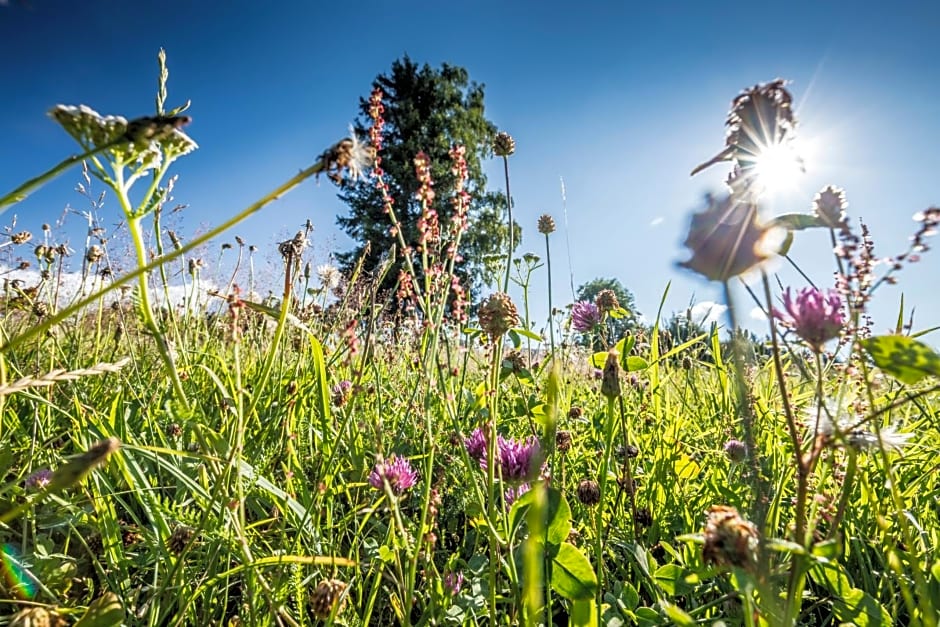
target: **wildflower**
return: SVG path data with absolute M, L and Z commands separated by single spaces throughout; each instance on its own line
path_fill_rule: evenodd
M 518 442 L 511 438 L 507 439 L 498 435 L 497 441 L 498 461 L 500 465 L 502 479 L 512 481 L 521 481 L 529 478 L 535 470 L 534 466 L 540 451 L 539 441 L 533 436 L 523 441 Z
M 816 216 L 830 228 L 838 228 L 845 224 L 846 215 L 845 210 L 848 204 L 846 200 L 844 190 L 831 185 L 818 192 L 813 201 L 813 210 Z
M 511 507 L 515 501 L 526 493 L 530 491 L 530 485 L 527 483 L 523 483 L 517 486 L 509 486 L 504 492 L 504 499 L 506 507 Z
M 347 172 L 350 179 L 359 180 L 363 175 L 363 171 L 371 167 L 376 159 L 376 150 L 366 142 L 361 141 L 351 127 L 349 136 L 329 148 L 320 155 L 319 160 L 320 165 L 330 179 L 338 185 L 343 183 L 343 171 Z
M 323 264 L 318 266 L 317 267 L 317 274 L 322 287 L 327 290 L 332 290 L 339 286 L 341 278 L 340 272 L 336 267 L 329 264 Z
M 723 447 L 725 453 L 732 462 L 740 462 L 744 461 L 747 455 L 747 449 L 744 443 L 736 439 L 731 439 L 726 442 Z
M 515 141 L 507 132 L 498 132 L 494 139 L 493 145 L 494 153 L 498 156 L 503 157 L 507 157 L 513 154 L 515 150 Z
M 25 481 L 25 487 L 27 490 L 36 491 L 42 490 L 50 484 L 52 479 L 53 473 L 50 469 L 41 469 L 28 476 Z
M 906 446 L 913 433 L 901 433 L 893 426 L 882 427 L 877 434 L 870 430 L 856 427 L 850 417 L 846 415 L 839 415 L 838 412 L 822 411 L 817 429 L 817 434 L 823 436 L 829 444 L 849 447 L 857 451 L 873 450 L 879 448 L 879 436 L 885 450 L 899 452 Z M 815 409 L 809 411 L 815 413 Z
M 595 303 L 588 301 L 579 301 L 573 305 L 571 315 L 572 325 L 575 330 L 582 333 L 588 332 L 595 328 L 601 321 L 600 311 L 598 307 Z
M 598 293 L 595 299 L 595 303 L 602 315 L 620 308 L 620 304 L 615 292 L 610 289 L 604 289 Z
M 444 586 L 452 596 L 456 596 L 460 592 L 464 579 L 464 574 L 460 572 L 455 573 L 451 571 L 446 573 L 444 579 Z
M 783 296 L 785 312 L 775 310 L 773 314 L 787 326 L 792 328 L 798 336 L 808 343 L 814 351 L 819 352 L 828 340 L 838 337 L 845 322 L 841 299 L 837 291 L 829 290 L 825 293 L 813 287 L 801 289 L 794 300 L 788 287 Z
M 688 235 L 683 245 L 692 251 L 692 258 L 677 264 L 715 281 L 726 281 L 732 277 L 742 274 L 766 261 L 776 250 L 778 230 L 759 223 L 757 205 L 743 201 L 738 194 L 732 193 L 720 198 L 707 195 L 708 208 L 693 215 Z
M 579 484 L 577 488 L 577 495 L 580 502 L 589 507 L 597 505 L 600 501 L 600 497 L 601 497 L 599 485 L 596 481 L 588 479 L 584 479 Z
M 368 480 L 371 486 L 378 490 L 382 490 L 386 481 L 394 495 L 400 495 L 415 485 L 417 480 L 417 475 L 407 458 L 399 458 L 393 454 L 389 460 L 377 462 L 369 476 Z
M 509 330 L 519 324 L 519 316 L 515 305 L 507 294 L 500 292 L 492 294 L 479 308 L 478 314 L 481 328 L 495 341 Z
M 311 610 L 316 618 L 322 619 L 326 619 L 333 615 L 334 611 L 338 614 L 342 609 L 342 605 L 345 599 L 345 592 L 347 588 L 347 584 L 341 581 L 334 579 L 321 581 L 311 593 Z
M 556 225 L 552 216 L 548 214 L 544 214 L 539 217 L 537 224 L 538 232 L 548 236 L 556 230 Z
M 332 392 L 332 403 L 338 407 L 341 407 L 348 401 L 351 394 L 352 386 L 352 382 L 347 380 L 342 380 L 333 387 Z
M 476 428 L 471 434 L 469 438 L 464 438 L 464 445 L 470 458 L 475 460 L 482 465 L 486 457 L 486 436 L 481 428 Z
M 756 562 L 756 551 L 758 543 L 758 530 L 754 524 L 742 518 L 735 508 L 723 505 L 714 505 L 709 508 L 704 532 L 705 542 L 703 550 L 703 558 L 706 563 L 710 563 L 748 568 L 753 567 Z
M 561 454 L 569 451 L 572 445 L 572 436 L 570 432 L 565 430 L 560 430 L 556 432 L 555 440 L 556 448 Z

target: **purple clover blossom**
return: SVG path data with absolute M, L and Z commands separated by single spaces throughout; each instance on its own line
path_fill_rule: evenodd
M 351 395 L 351 391 L 353 386 L 351 381 L 347 380 L 342 380 L 332 388 L 332 400 L 335 406 L 341 407 L 348 401 Z
M 506 509 L 510 508 L 515 501 L 529 491 L 531 488 L 528 483 L 523 483 L 515 487 L 511 486 L 506 489 L 504 493 L 504 498 Z
M 41 490 L 50 484 L 53 476 L 53 471 L 49 469 L 41 469 L 29 475 L 25 481 L 25 487 L 27 490 L 36 491 Z
M 464 444 L 470 458 L 475 460 L 483 466 L 487 455 L 486 436 L 481 428 L 476 428 L 469 437 L 464 439 Z
M 447 572 L 444 578 L 444 586 L 452 596 L 456 596 L 460 592 L 464 579 L 464 574 L 461 572 Z
M 774 316 L 781 320 L 784 325 L 792 328 L 797 335 L 809 344 L 814 351 L 821 352 L 823 346 L 826 342 L 839 336 L 845 322 L 841 298 L 837 291 L 830 289 L 825 292 L 813 287 L 808 287 L 800 290 L 794 299 L 789 288 L 784 292 L 783 301 L 785 311 L 774 310 Z
M 507 439 L 499 435 L 498 440 L 499 461 L 503 480 L 520 481 L 529 478 L 533 471 L 534 462 L 540 451 L 538 439 L 532 436 L 523 441 L 517 442 L 513 438 Z
M 393 454 L 387 461 L 377 461 L 368 479 L 371 486 L 378 490 L 383 490 L 385 480 L 395 495 L 400 495 L 415 485 L 417 480 L 417 474 L 408 459 L 400 458 Z
M 571 319 L 573 328 L 577 331 L 583 333 L 592 331 L 601 321 L 601 316 L 599 308 L 594 302 L 588 301 L 579 301 L 573 305 L 571 313 Z

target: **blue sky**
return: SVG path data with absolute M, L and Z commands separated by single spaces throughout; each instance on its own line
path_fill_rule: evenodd
M 774 199 L 771 212 L 808 211 L 813 194 L 829 182 L 846 188 L 851 218 L 862 217 L 872 228 L 879 257 L 902 252 L 915 228 L 913 213 L 940 202 L 937 175 L 940 170 L 940 73 L 935 44 L 940 27 L 940 3 L 928 2 L 864 3 L 808 2 L 775 3 L 357 2 L 68 2 L 60 0 L 0 1 L 0 135 L 0 188 L 5 192 L 75 151 L 73 141 L 45 115 L 57 103 L 89 105 L 100 112 L 135 117 L 153 112 L 158 48 L 168 51 L 170 106 L 191 98 L 193 122 L 187 130 L 201 148 L 177 163 L 176 201 L 188 204 L 178 228 L 188 234 L 241 209 L 311 163 L 324 148 L 343 136 L 373 78 L 406 52 L 415 61 L 464 65 L 473 79 L 486 85 L 487 116 L 516 139 L 517 151 L 510 163 L 516 214 L 525 234 L 520 252 L 545 252 L 534 224 L 541 213 L 553 214 L 560 228 L 553 240 L 555 306 L 571 302 L 569 271 L 577 285 L 596 277 L 617 277 L 636 294 L 641 312 L 653 316 L 667 282 L 673 281 L 666 311 L 720 298 L 717 287 L 676 268 L 691 210 L 699 210 L 703 192 L 720 188 L 725 169 L 718 166 L 690 179 L 689 170 L 721 149 L 728 103 L 742 88 L 780 76 L 791 80 L 802 136 L 817 146 L 797 189 Z M 275 242 L 293 234 L 309 217 L 316 226 L 314 251 L 320 261 L 350 243 L 335 227 L 335 216 L 345 210 L 328 181 L 303 186 L 232 231 L 273 254 Z M 921 263 L 903 270 L 900 286 L 882 289 L 872 306 L 878 332 L 893 325 L 902 289 L 908 306 L 917 306 L 916 329 L 940 324 L 936 255 L 929 252 Z M 16 213 L 20 226 L 38 232 L 40 223 L 57 221 L 66 205 L 85 210 L 87 203 L 72 190 L 80 179 L 77 168 L 2 216 L 5 225 Z M 831 285 L 832 263 L 825 234 L 800 235 L 791 253 L 813 279 Z M 533 291 L 533 311 L 546 314 L 545 275 L 538 274 Z M 72 215 L 63 228 L 78 249 L 85 233 L 81 221 Z M 120 211 L 113 203 L 104 206 L 105 223 L 118 223 Z M 803 285 L 796 273 L 780 265 L 784 284 Z M 491 187 L 499 186 L 499 163 L 489 166 Z M 567 191 L 567 220 L 562 212 L 561 177 Z

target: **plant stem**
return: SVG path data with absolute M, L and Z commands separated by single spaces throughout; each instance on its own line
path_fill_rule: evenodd
M 507 206 L 508 220 L 508 246 L 506 264 L 506 268 L 502 291 L 508 294 L 512 255 L 514 248 L 514 234 L 512 208 L 512 200 L 510 192 L 510 185 L 508 161 L 508 156 L 503 156 Z

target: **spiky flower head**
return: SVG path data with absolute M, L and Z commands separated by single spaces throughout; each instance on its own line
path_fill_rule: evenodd
M 830 289 L 824 292 L 814 287 L 808 287 L 800 290 L 794 299 L 788 287 L 783 296 L 784 311 L 774 310 L 773 315 L 781 320 L 785 326 L 789 327 L 815 351 L 820 352 L 827 341 L 838 337 L 845 323 L 845 318 L 839 293 L 835 290 Z
M 816 216 L 829 227 L 835 229 L 844 225 L 846 218 L 845 210 L 848 205 L 844 190 L 835 186 L 829 185 L 816 194 L 813 201 L 813 210 Z
M 347 588 L 347 584 L 341 581 L 334 579 L 321 581 L 313 590 L 310 597 L 311 605 L 311 610 L 315 617 L 321 619 L 326 619 L 333 615 L 334 611 L 338 614 L 342 609 L 342 604 L 345 600 L 345 592 Z
M 534 477 L 538 472 L 538 459 L 540 455 L 540 446 L 538 440 L 533 435 L 525 440 L 517 441 L 512 438 L 505 438 L 498 436 L 497 441 L 498 461 L 500 465 L 502 479 L 509 481 L 523 481 Z
M 394 495 L 401 495 L 417 483 L 417 473 L 412 467 L 410 461 L 406 458 L 400 458 L 393 454 L 388 460 L 377 462 L 369 476 L 368 480 L 371 486 L 378 490 L 383 490 L 386 481 Z
M 555 441 L 556 449 L 561 453 L 565 453 L 569 451 L 572 445 L 573 439 L 571 433 L 565 430 L 560 430 L 556 432 Z
M 548 214 L 544 214 L 539 217 L 537 225 L 538 232 L 548 236 L 556 230 L 556 225 L 553 217 Z
M 494 153 L 498 156 L 503 157 L 507 157 L 511 155 L 515 152 L 515 141 L 508 133 L 500 131 L 496 135 L 493 144 Z
M 757 206 L 740 200 L 734 192 L 719 198 L 711 195 L 707 197 L 708 206 L 702 212 L 693 214 L 689 231 L 684 244 L 692 253 L 691 258 L 678 264 L 715 281 L 724 281 L 757 267 L 777 252 L 779 241 L 775 238 L 779 231 L 759 222 Z
M 50 484 L 52 479 L 53 473 L 50 469 L 41 469 L 27 476 L 25 483 L 25 488 L 30 491 L 35 491 L 42 490 Z
M 468 438 L 464 438 L 464 445 L 470 458 L 482 464 L 486 457 L 487 453 L 486 436 L 482 429 L 476 427 Z
M 725 453 L 732 462 L 738 463 L 744 461 L 747 455 L 747 448 L 744 442 L 736 439 L 730 439 L 724 444 L 723 449 Z
M 756 554 L 759 538 L 757 527 L 752 523 L 742 518 L 735 508 L 723 505 L 714 505 L 708 510 L 704 534 L 705 544 L 703 550 L 703 558 L 706 563 L 712 563 L 722 566 L 735 566 L 746 569 L 752 569 L 756 564 Z
M 605 314 L 620 308 L 620 304 L 615 292 L 610 289 L 604 289 L 599 292 L 595 298 L 595 303 L 600 312 L 601 316 Z
M 494 341 L 512 328 L 518 326 L 519 320 L 517 309 L 507 293 L 498 292 L 493 294 L 480 306 L 478 314 L 481 327 Z

